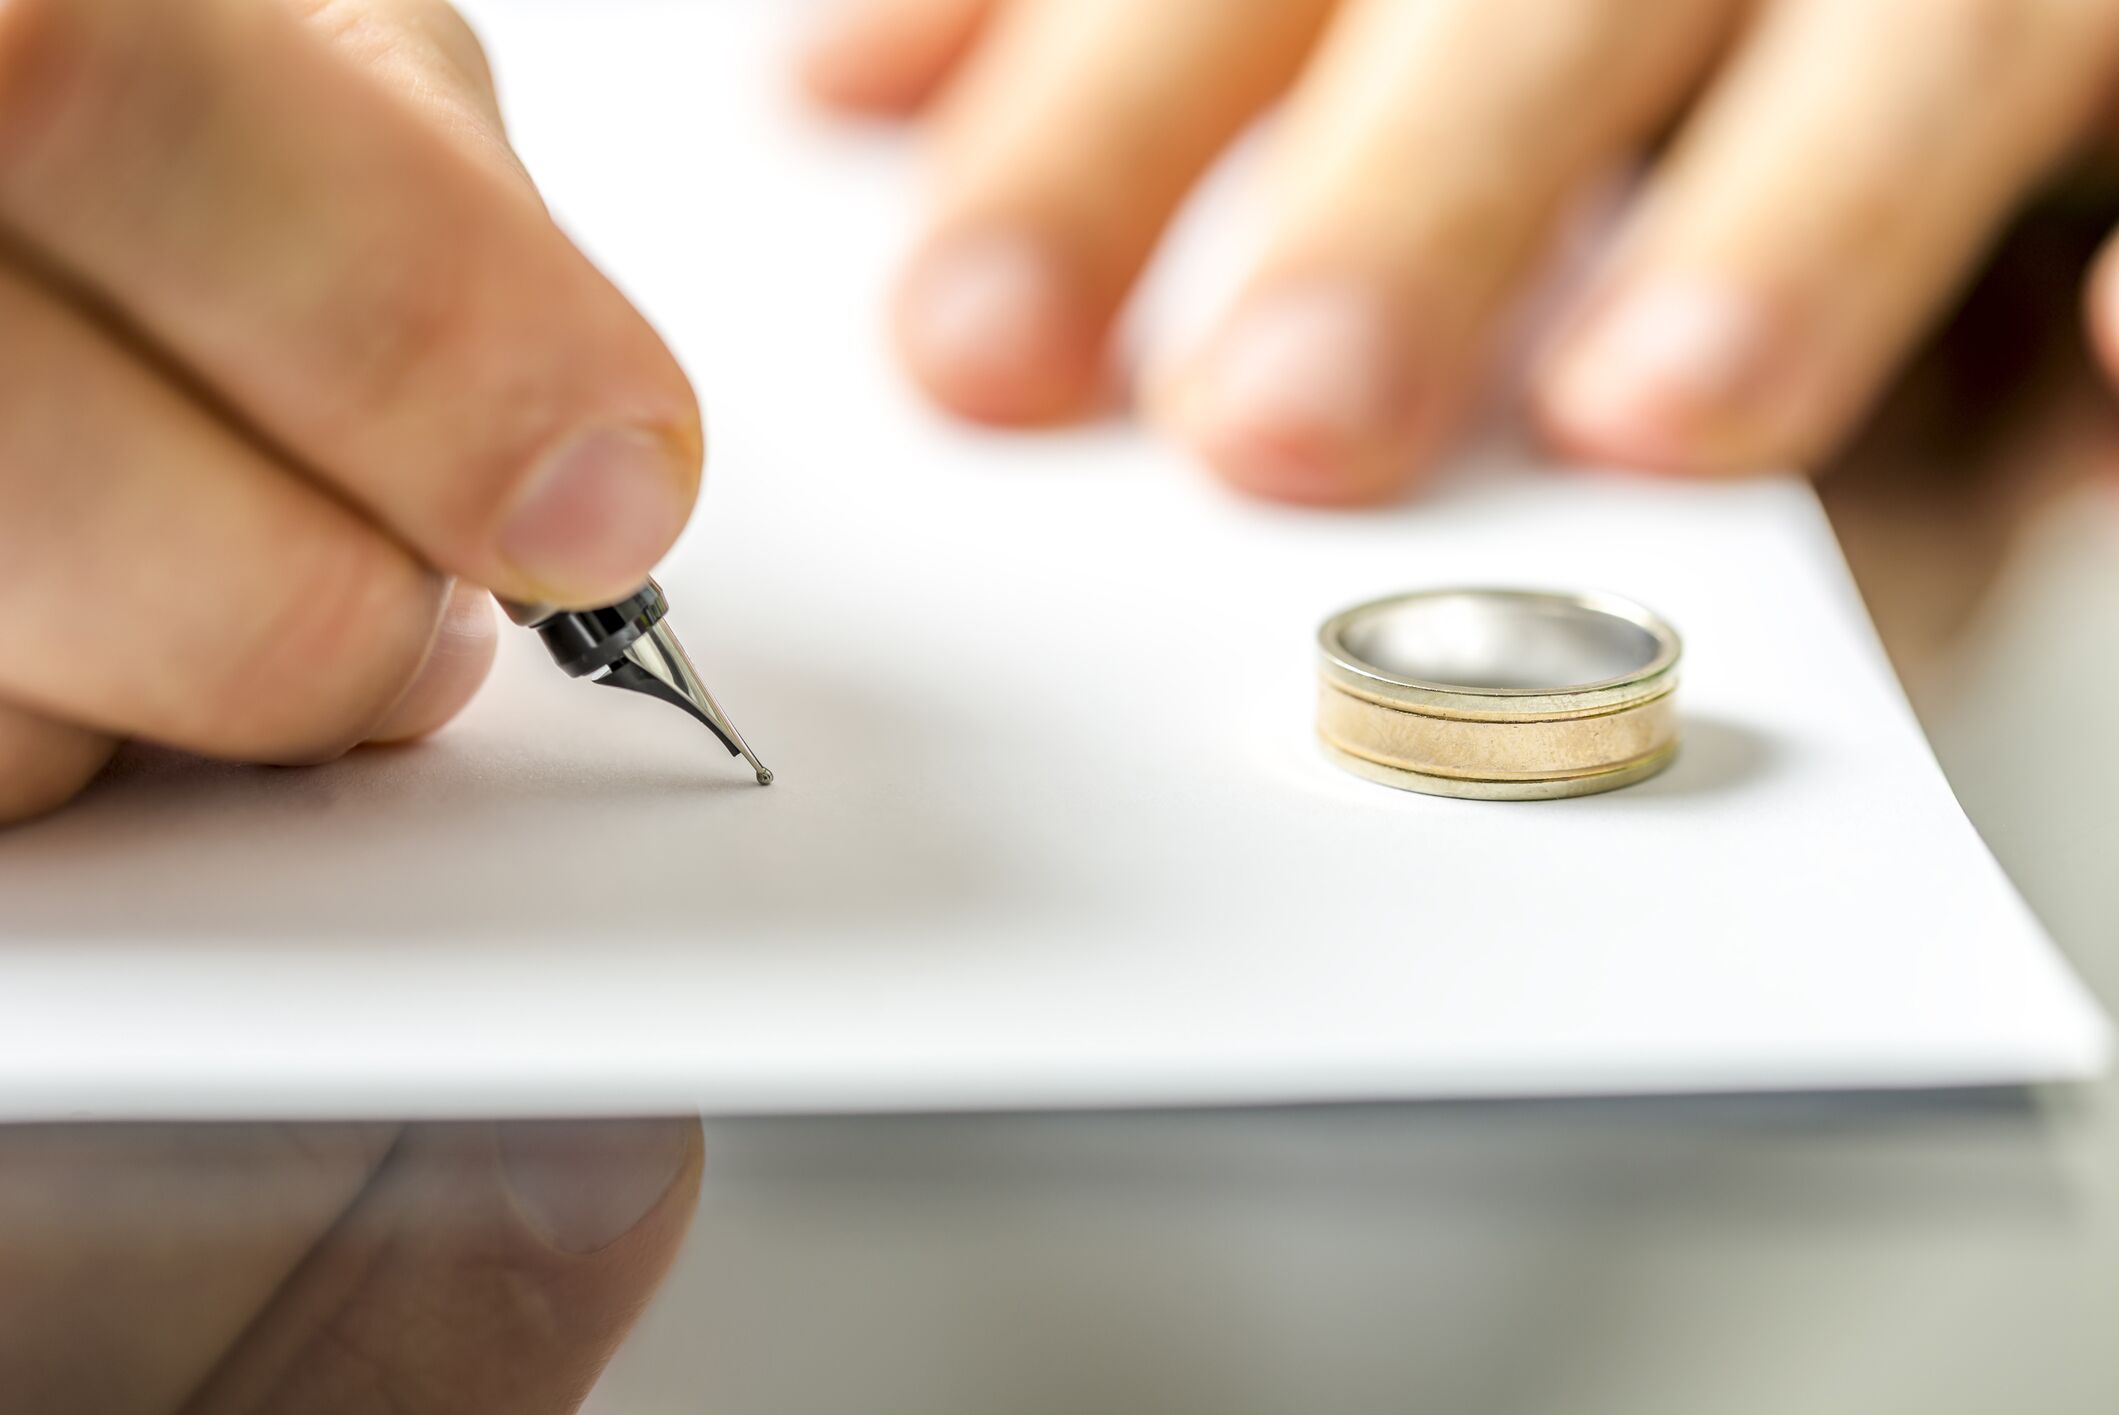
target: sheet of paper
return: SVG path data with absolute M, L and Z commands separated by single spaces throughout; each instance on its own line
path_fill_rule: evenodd
M 512 632 L 493 684 L 461 722 L 427 745 L 291 772 L 141 755 L 71 811 L 0 840 L 0 1116 L 21 1117 L 981 1107 L 2004 1082 L 2087 1075 L 2105 1063 L 2106 1026 L 1958 811 L 1879 652 L 1812 495 L 1793 479 L 1710 486 L 1539 467 L 1505 448 L 1465 459 L 1436 494 L 1380 515 L 1309 514 L 1238 501 L 1175 453 L 1120 424 L 1023 439 L 959 431 L 921 408 L 891 373 L 878 330 L 882 288 L 916 208 L 908 154 L 896 139 L 805 119 L 786 94 L 772 6 L 510 1 L 480 6 L 522 146 L 560 213 L 674 339 L 713 407 L 714 463 L 704 510 L 664 576 L 695 657 L 780 780 L 761 790 L 692 723 L 660 704 L 570 683 Z M 1656 606 L 1686 633 L 1686 752 L 1666 776 L 1619 794 L 1543 805 L 1432 800 L 1341 776 L 1311 745 L 1312 629 L 1337 606 L 1399 588 L 1460 582 L 1608 587 Z

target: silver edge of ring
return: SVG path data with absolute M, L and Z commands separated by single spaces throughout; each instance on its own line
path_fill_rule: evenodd
M 1322 677 L 1371 701 L 1438 716 L 1506 720 L 1583 715 L 1636 705 L 1672 690 L 1683 644 L 1675 630 L 1661 617 L 1625 597 L 1598 592 L 1560 592 L 1478 587 L 1461 587 L 1393 595 L 1356 605 L 1325 620 L 1317 635 Z M 1473 596 L 1532 601 L 1621 618 L 1647 632 L 1657 645 L 1656 655 L 1639 670 L 1619 677 L 1555 690 L 1482 689 L 1420 680 L 1393 673 L 1363 661 L 1346 648 L 1342 636 L 1349 625 L 1405 604 L 1425 600 Z

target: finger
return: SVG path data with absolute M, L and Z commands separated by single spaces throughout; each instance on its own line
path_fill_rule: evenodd
M 491 594 L 475 586 L 457 584 L 443 612 L 432 646 L 411 684 L 368 735 L 368 742 L 383 744 L 405 742 L 435 732 L 465 708 L 485 680 L 493 662 L 498 641 Z
M 100 772 L 118 746 L 112 736 L 57 721 L 0 701 L 0 825 L 20 822 L 45 813 L 70 800 Z
M 1079 412 L 1101 385 L 1104 343 L 1111 320 L 1171 213 L 1195 177 L 1238 128 L 1285 83 L 1310 42 L 1327 0 L 1033 0 L 1005 8 L 945 99 L 940 116 L 942 191 L 937 219 L 908 269 L 896 307 L 896 332 L 903 356 L 916 378 L 943 404 L 968 417 L 1003 423 L 1039 422 Z
M 1538 416 L 1554 441 L 1583 456 L 1693 472 L 1813 464 L 1841 438 L 1974 265 L 2013 207 L 2084 131 L 2119 48 L 2119 9 L 2109 5 L 1899 0 L 1793 0 L 1771 9 L 1687 129 L 1580 327 L 1558 347 L 1535 392 Z
M 31 711 L 119 736 L 142 736 L 204 753 L 254 760 L 299 761 L 329 756 L 366 737 L 412 681 L 433 640 L 447 584 L 343 504 L 299 479 L 134 358 L 117 340 L 45 291 L 0 267 L 0 523 L 0 620 L 8 625 L 8 652 L 0 658 L 0 696 Z
M 1731 9 L 1725 0 L 1694 0 L 1658 8 L 1655 24 L 1643 24 L 1631 0 L 1444 0 L 1421 6 L 1360 0 L 1344 13 L 1293 97 L 1278 152 L 1285 216 L 1266 257 L 1223 326 L 1161 392 L 1162 415 L 1220 471 L 1245 488 L 1282 499 L 1326 503 L 1371 501 L 1398 491 L 1448 430 L 1476 385 L 1495 323 L 1583 183 L 1667 114 L 1713 53 Z
M 533 1415 L 574 1411 L 675 1256 L 696 1201 L 701 1154 L 697 1121 L 612 1121 L 575 1124 L 445 1125 L 410 1128 L 371 1188 L 299 1271 L 190 1408 L 197 1415 L 308 1415 L 317 1410 L 388 1411 L 396 1415 L 457 1415 L 468 1410 Z
M 492 70 L 478 37 L 456 9 L 444 0 L 283 0 L 360 69 L 411 101 L 476 157 L 494 163 L 515 178 L 529 180 L 506 137 Z
M 2087 319 L 2092 344 L 2108 377 L 2119 382 L 2119 234 L 2106 240 L 2093 265 L 2085 296 Z
M 602 602 L 633 589 L 680 529 L 696 490 L 701 437 L 696 406 L 682 374 L 647 325 L 563 237 L 522 182 L 478 159 L 282 7 L 249 0 L 22 0 L 0 8 L 0 219 L 204 382 L 240 415 L 439 566 L 519 599 Z
M 394 1130 L 385 1126 L 249 1125 L 0 1126 L 0 1243 L 7 1279 L 0 1283 L 0 1386 L 10 1410 L 77 1413 L 177 1411 L 352 1201 L 388 1149 Z
M 927 100 L 975 43 L 979 29 L 999 0 L 843 0 L 829 8 L 809 37 L 800 58 L 799 76 L 811 95 L 823 103 L 850 110 L 900 114 L 912 111 Z

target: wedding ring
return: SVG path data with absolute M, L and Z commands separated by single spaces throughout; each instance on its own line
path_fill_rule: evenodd
M 1552 799 L 1615 789 L 1650 777 L 1672 761 L 1679 741 L 1674 695 L 1681 644 L 1671 627 L 1647 609 L 1617 596 L 1500 589 L 1444 589 L 1400 595 L 1355 606 L 1329 619 L 1319 630 L 1320 686 L 1317 729 L 1327 756 L 1350 772 L 1383 784 L 1436 795 L 1497 800 Z

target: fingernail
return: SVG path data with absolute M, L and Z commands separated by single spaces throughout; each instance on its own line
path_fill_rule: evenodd
M 1401 445 L 1413 414 L 1407 352 L 1381 300 L 1356 287 L 1334 285 L 1294 289 L 1253 300 L 1215 341 L 1177 395 L 1177 420 L 1210 461 L 1239 484 L 1268 495 L 1300 500 L 1335 501 L 1376 492 L 1379 481 L 1395 482 L 1398 468 L 1388 465 L 1393 450 Z
M 607 1247 L 632 1231 L 654 1211 L 688 1167 L 692 1154 L 693 1122 L 670 1120 L 618 1120 L 570 1122 L 509 1122 L 497 1126 L 498 1147 L 510 1189 L 521 1213 L 554 1248 L 583 1255 Z
M 900 290 L 897 331 L 906 358 L 916 375 L 942 402 L 965 416 L 1002 423 L 1036 422 L 1060 416 L 1079 406 L 1095 376 L 1097 342 L 1077 286 L 1045 243 L 1019 234 L 988 233 L 942 241 L 915 259 Z
M 641 427 L 603 427 L 581 434 L 549 456 L 533 475 L 502 530 L 499 551 L 546 598 L 563 603 L 622 595 L 638 584 L 677 537 L 687 517 L 697 474 L 675 438 Z
M 1597 454 L 1673 470 L 1691 470 L 1726 459 L 1747 444 L 1767 445 L 1778 412 L 1769 382 L 1772 354 L 1769 324 L 1758 301 L 1725 286 L 1702 282 L 1663 282 L 1621 292 L 1563 345 L 1543 383 L 1541 400 L 1544 419 L 1565 442 Z

